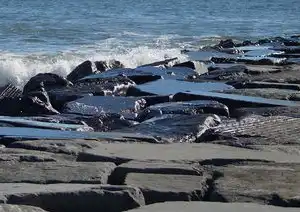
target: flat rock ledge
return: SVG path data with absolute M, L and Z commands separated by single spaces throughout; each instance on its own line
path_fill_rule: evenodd
M 183 212 L 181 211 L 190 212 L 234 212 L 232 211 L 241 212 L 254 212 L 252 211 L 261 212 L 280 212 L 284 211 L 289 212 L 298 212 L 300 208 L 285 208 L 270 206 L 262 205 L 247 203 L 222 203 L 200 202 L 166 202 L 164 203 L 159 203 L 142 207 L 140 208 L 128 211 L 129 212 L 163 212 L 161 211 L 168 212 Z

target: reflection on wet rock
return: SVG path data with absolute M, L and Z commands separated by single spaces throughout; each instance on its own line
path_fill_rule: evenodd
M 116 132 L 124 132 L 131 133 L 135 132 L 142 135 L 146 135 L 155 137 L 159 141 L 164 143 L 181 142 L 201 142 L 201 138 L 207 130 L 220 124 L 221 120 L 217 115 L 205 114 L 192 115 L 176 114 L 166 114 L 159 117 L 154 117 L 134 126 L 115 131 Z
M 139 121 L 143 121 L 155 117 L 159 117 L 164 115 L 165 114 L 175 114 L 194 115 L 206 113 L 211 114 L 215 114 L 223 116 L 229 116 L 229 114 L 228 107 L 218 102 L 214 101 L 190 101 L 186 102 L 171 102 L 153 105 L 145 109 L 141 112 L 138 115 L 136 119 Z

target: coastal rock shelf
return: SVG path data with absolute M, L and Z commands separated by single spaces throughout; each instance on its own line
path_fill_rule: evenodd
M 52 73 L 39 74 L 30 79 L 22 90 L 10 84 L 0 88 L 0 211 L 64 212 L 105 211 L 117 212 L 126 211 L 221 211 L 278 211 L 297 212 L 300 207 L 300 82 L 300 37 L 276 38 L 236 43 L 231 40 L 223 40 L 218 44 L 197 50 L 182 50 L 188 61 L 172 58 L 133 68 L 126 67 L 119 61 L 83 61 L 65 78 Z

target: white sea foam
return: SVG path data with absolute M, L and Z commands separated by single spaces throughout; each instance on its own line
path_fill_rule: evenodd
M 162 47 L 158 48 L 152 48 L 147 46 L 143 46 L 134 48 L 123 48 L 117 47 L 109 49 L 107 45 L 105 49 L 103 45 L 101 46 L 96 46 L 95 48 L 87 47 L 77 50 L 54 53 L 44 53 L 18 54 L 14 53 L 0 52 L 0 86 L 10 83 L 22 88 L 30 78 L 39 73 L 45 73 L 50 72 L 65 76 L 73 70 L 77 65 L 86 60 L 94 61 L 115 59 L 120 61 L 127 67 L 134 68 L 134 67 L 153 62 L 175 57 L 185 60 L 185 56 L 180 53 L 180 49 L 174 48 L 166 49 Z

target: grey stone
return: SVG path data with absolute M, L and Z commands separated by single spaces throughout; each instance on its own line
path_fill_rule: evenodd
M 21 148 L 30 150 L 34 150 L 50 152 L 55 153 L 61 153 L 71 155 L 76 155 L 80 152 L 81 152 L 85 149 L 89 149 L 97 147 L 101 141 L 101 140 L 95 141 L 97 140 L 83 140 L 79 139 L 63 140 L 45 140 L 39 139 L 41 140 L 33 140 L 19 141 L 12 143 L 7 147 L 12 148 Z
M 223 167 L 217 167 L 215 170 L 221 173 L 219 178 L 214 182 L 212 192 L 209 198 L 212 201 L 237 202 L 253 202 L 263 204 L 268 204 L 287 207 L 300 207 L 300 199 L 299 195 L 300 189 L 299 181 L 300 173 L 300 165 L 291 163 L 287 164 L 252 162 L 248 162 L 244 164 L 230 165 Z
M 123 184 L 125 180 L 126 175 L 129 173 L 139 173 L 166 174 L 189 175 L 198 175 L 203 174 L 204 170 L 198 164 L 179 162 L 171 162 L 148 160 L 150 161 L 138 161 L 134 160 L 126 163 L 124 163 L 115 168 L 115 169 L 110 177 L 110 183 L 113 184 Z
M 131 210 L 127 212 L 186 212 L 240 212 L 294 212 L 298 212 L 300 208 L 286 208 L 263 205 L 248 203 L 224 203 L 204 202 L 166 202 L 164 203 L 160 203 L 149 205 L 136 209 Z
M 296 155 L 291 155 L 280 152 L 259 151 L 226 146 L 214 144 L 200 143 L 199 144 L 191 143 L 155 144 L 156 145 L 145 143 L 99 143 L 99 146 L 91 149 L 87 149 L 80 153 L 78 157 L 78 161 L 111 161 L 118 164 L 125 161 L 134 160 L 153 160 L 176 161 L 199 161 L 202 163 L 208 163 L 215 161 L 248 160 L 257 160 L 283 162 L 300 162 L 300 157 Z
M 130 173 L 126 175 L 125 184 L 137 187 L 141 189 L 145 198 L 146 204 L 150 204 L 158 202 L 173 201 L 195 201 L 202 200 L 207 192 L 209 187 L 208 183 L 212 180 L 212 176 L 205 174 L 200 176 L 194 175 L 156 174 L 134 173 Z
M 31 206 L 21 205 L 2 204 L 0 204 L 0 211 L 3 212 L 46 212 L 46 211 L 40 208 Z
M 0 161 L 18 161 L 23 162 L 21 161 L 32 162 L 48 162 L 53 161 L 51 162 L 60 161 L 75 161 L 76 159 L 76 155 L 58 154 L 52 153 L 39 151 L 29 150 L 17 148 L 0 148 Z
M 139 189 L 134 187 L 126 186 L 97 185 L 79 184 L 54 184 L 46 185 L 17 183 L 9 183 L 5 184 L 0 184 L 0 198 L 4 199 L 4 203 L 11 204 L 22 204 L 35 206 L 51 212 L 73 212 L 100 211 L 117 212 L 132 209 L 141 206 L 145 204 L 143 195 Z
M 4 161 L 0 163 L 0 183 L 19 183 L 24 182 L 41 184 L 50 183 L 74 183 L 97 184 L 106 184 L 108 177 L 116 166 L 112 163 L 93 163 L 71 162 L 41 162 L 37 163 L 25 162 L 8 161 Z

